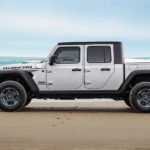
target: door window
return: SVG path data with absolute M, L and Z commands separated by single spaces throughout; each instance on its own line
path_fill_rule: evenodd
M 56 56 L 55 63 L 60 64 L 76 64 L 80 62 L 80 48 L 78 47 L 59 47 L 54 54 Z
M 111 61 L 111 47 L 109 46 L 89 46 L 87 49 L 87 62 L 90 63 L 110 63 Z

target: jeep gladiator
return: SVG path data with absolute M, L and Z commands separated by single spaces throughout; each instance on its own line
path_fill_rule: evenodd
M 52 50 L 49 56 L 44 60 L 38 63 L 17 64 L 11 65 L 0 66 L 0 109 L 4 111 L 19 111 L 30 103 L 33 98 L 40 99 L 48 99 L 46 98 L 55 99 L 72 99 L 81 98 L 79 99 L 87 98 L 92 100 L 92 98 L 110 98 L 116 100 L 122 100 L 130 107 L 137 112 L 150 112 L 150 63 L 138 62 L 125 62 L 123 55 L 122 44 L 121 42 L 65 42 L 63 43 L 58 43 L 56 47 Z

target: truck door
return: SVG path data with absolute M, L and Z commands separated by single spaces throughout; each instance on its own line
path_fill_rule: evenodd
M 62 46 L 58 46 L 53 54 L 56 58 L 55 63 L 51 66 L 48 62 L 47 66 L 47 85 L 48 89 L 55 90 L 71 90 L 80 88 L 80 87 L 84 82 L 84 73 L 83 58 L 84 54 L 83 50 L 83 46 L 75 45 L 67 46 L 69 45 L 64 45 Z
M 113 49 L 113 45 L 109 44 L 98 44 L 96 45 L 86 45 L 85 48 L 85 88 L 90 89 L 95 89 L 108 90 L 105 88 L 105 84 L 110 81 L 109 80 L 114 73 L 115 69 L 114 68 L 114 64 Z

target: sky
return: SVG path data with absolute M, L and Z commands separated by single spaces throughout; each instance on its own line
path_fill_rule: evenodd
M 150 0 L 82 0 L 0 0 L 0 56 L 23 56 L 42 57 L 46 57 L 58 42 L 83 41 L 119 41 L 123 42 L 125 57 L 150 57 Z

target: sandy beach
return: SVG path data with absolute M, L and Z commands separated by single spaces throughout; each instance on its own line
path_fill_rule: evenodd
M 8 113 L 4 112 L 0 112 L 0 150 L 81 150 L 118 149 L 118 150 L 131 149 L 150 149 L 150 114 L 145 114 L 135 113 L 122 102 L 112 102 L 106 103 L 102 102 L 100 103 L 96 102 L 92 103 L 85 102 L 79 103 L 74 102 L 54 103 L 39 103 L 33 102 L 21 112 Z

